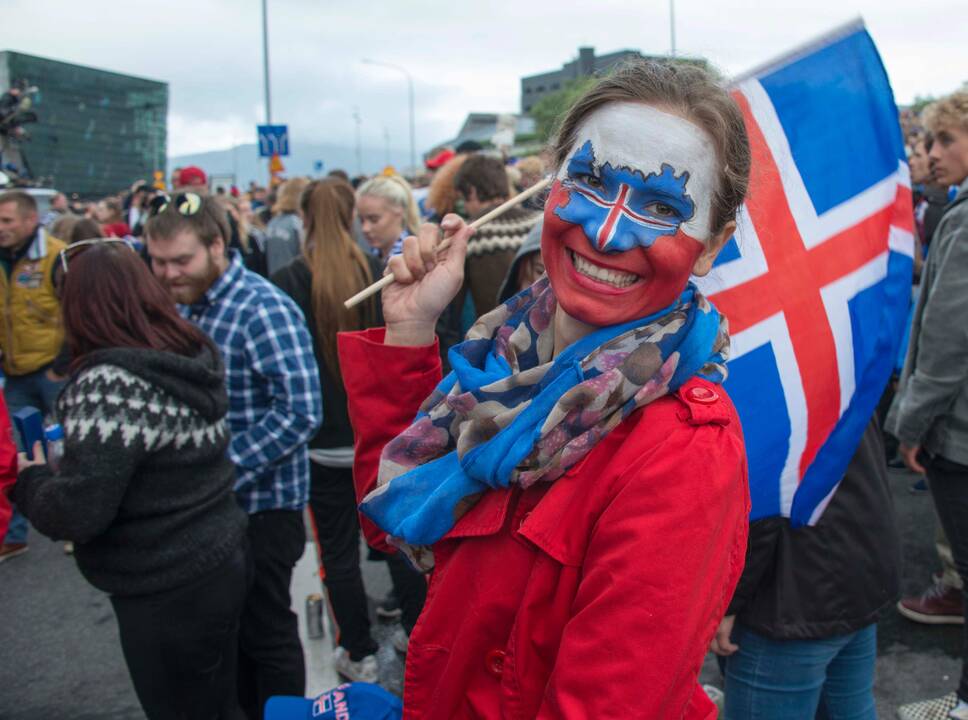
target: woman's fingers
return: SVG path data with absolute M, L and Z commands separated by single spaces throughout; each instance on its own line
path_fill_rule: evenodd
M 467 225 L 461 217 L 455 214 L 448 214 L 442 219 L 441 228 L 444 233 L 445 241 L 449 241 L 449 246 L 443 260 L 444 264 L 456 273 L 462 273 L 469 239 L 476 230 Z
M 390 257 L 387 266 L 387 270 L 393 274 L 396 282 L 403 285 L 412 284 L 415 280 L 404 259 L 403 255 L 397 255 Z
M 408 236 L 403 242 L 401 254 L 406 267 L 415 282 L 422 279 L 427 271 L 426 264 L 421 255 L 421 239 L 414 236 Z
M 440 232 L 438 226 L 430 223 L 423 223 L 419 229 L 419 233 L 417 238 L 421 261 L 426 272 L 430 272 L 435 267 L 436 263 L 437 249 L 439 244 Z

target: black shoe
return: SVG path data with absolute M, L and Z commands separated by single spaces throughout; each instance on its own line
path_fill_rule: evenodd
M 402 616 L 402 609 L 398 599 L 394 593 L 390 591 L 384 600 L 376 606 L 376 615 L 380 618 L 387 621 L 399 620 Z
M 923 476 L 909 486 L 909 492 L 913 495 L 921 495 L 930 491 L 927 485 L 926 480 Z

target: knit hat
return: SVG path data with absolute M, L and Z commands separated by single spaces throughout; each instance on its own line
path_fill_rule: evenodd
M 264 720 L 400 720 L 402 713 L 402 701 L 378 685 L 360 682 L 341 685 L 313 699 L 288 696 L 272 696 L 265 705 Z

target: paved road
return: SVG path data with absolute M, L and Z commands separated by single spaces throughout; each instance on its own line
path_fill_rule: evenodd
M 121 654 L 113 614 L 106 596 L 87 585 L 77 571 L 72 558 L 63 554 L 61 545 L 32 534 L 30 553 L 0 564 L 0 720 L 125 720 L 142 718 Z M 892 613 L 881 623 L 876 693 L 881 717 L 892 718 L 897 703 L 937 696 L 954 689 L 959 669 L 960 632 L 957 628 L 918 626 Z M 902 572 L 905 592 L 919 591 L 937 565 L 931 544 L 935 522 L 929 496 L 911 497 L 906 491 L 912 476 L 897 470 L 891 477 L 903 540 Z M 331 685 L 334 677 L 329 659 L 331 631 L 323 640 L 306 641 L 310 691 L 321 691 Z M 385 685 L 399 691 L 400 664 L 388 642 L 392 626 L 376 626 Z M 306 594 L 317 589 L 311 551 L 305 554 L 294 581 L 294 603 L 300 611 Z M 380 563 L 363 562 L 368 590 L 373 597 L 382 597 L 388 585 L 385 567 Z M 704 680 L 716 682 L 716 674 L 712 663 L 707 663 Z

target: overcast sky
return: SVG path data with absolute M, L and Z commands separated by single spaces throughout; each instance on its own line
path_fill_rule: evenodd
M 292 141 L 333 142 L 350 146 L 354 141 L 353 108 L 359 108 L 363 144 L 383 148 L 385 130 L 394 148 L 408 148 L 408 111 L 405 79 L 399 72 L 361 63 L 363 57 L 405 66 L 415 79 L 418 152 L 455 135 L 468 112 L 516 112 L 519 106 L 520 76 L 556 69 L 577 55 L 578 46 L 593 46 L 599 54 L 627 48 L 654 55 L 670 51 L 669 0 L 595 0 L 591 4 L 558 0 L 354 0 L 268 0 L 273 121 L 289 124 Z M 169 155 L 176 155 L 254 142 L 254 125 L 264 120 L 260 0 L 113 0 L 0 0 L 0 50 L 8 49 L 166 81 L 170 85 Z M 779 0 L 769 3 L 758 0 L 676 0 L 676 42 L 679 53 L 705 56 L 728 76 L 743 71 L 861 14 L 885 61 L 898 103 L 910 102 L 917 94 L 945 94 L 968 79 L 968 61 L 964 33 L 964 0 Z

